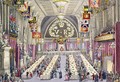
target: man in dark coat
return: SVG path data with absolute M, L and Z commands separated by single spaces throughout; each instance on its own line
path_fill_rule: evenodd
M 103 80 L 107 79 L 106 78 L 106 72 L 103 71 L 102 76 Z
M 95 82 L 99 82 L 99 78 L 97 74 L 95 76 Z
M 26 76 L 28 79 L 29 72 L 26 72 Z
M 60 80 L 62 77 L 62 72 L 60 70 L 59 75 Z
M 5 81 L 8 81 L 8 76 L 9 76 L 6 72 L 5 74 Z

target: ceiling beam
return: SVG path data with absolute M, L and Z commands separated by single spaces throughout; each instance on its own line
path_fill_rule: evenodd
M 59 14 L 57 7 L 55 6 L 51 0 L 50 1 L 50 2 L 53 8 L 54 14 L 57 15 Z
M 66 6 L 64 8 L 64 13 L 65 15 L 68 8 L 69 4 L 69 1 Z
M 47 14 L 43 7 L 42 6 L 39 2 L 36 1 L 38 0 L 34 0 L 37 5 L 41 11 L 42 11 L 45 16 L 47 16 Z
M 79 11 L 80 10 L 78 9 L 84 6 L 82 6 L 86 0 L 81 0 L 83 1 L 79 0 L 78 4 L 77 5 L 72 14 L 76 14 L 77 11 L 78 13 L 78 11 L 81 12 L 81 11 Z

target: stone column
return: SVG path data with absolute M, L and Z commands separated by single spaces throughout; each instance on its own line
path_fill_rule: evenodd
M 26 54 L 24 54 L 23 59 L 23 63 L 25 67 L 26 65 Z
M 33 45 L 33 49 L 32 60 L 35 60 L 36 53 L 35 52 L 36 48 L 35 50 L 36 47 L 34 43 Z
M 42 45 L 38 44 L 38 52 L 42 51 L 41 50 L 41 46 Z
M 17 48 L 17 68 L 20 69 L 20 47 L 18 43 Z
M 26 57 L 27 59 L 27 52 L 26 45 L 28 44 L 24 43 L 24 54 L 23 58 L 24 66 L 26 66 L 27 62 Z
M 33 40 L 32 43 L 33 41 L 32 46 L 32 59 L 34 62 L 36 54 L 35 52 L 36 48 L 35 50 L 36 44 L 35 45 L 36 42 L 34 38 Z
M 119 11 L 119 0 L 116 0 L 115 13 L 116 13 L 115 16 L 116 17 L 115 20 L 116 18 L 115 22 L 118 22 L 119 20 L 119 13 L 118 15 Z
M 4 64 L 4 72 L 8 74 L 9 76 L 10 74 L 10 51 L 11 47 L 5 47 L 4 50 L 4 60 L 3 58 Z

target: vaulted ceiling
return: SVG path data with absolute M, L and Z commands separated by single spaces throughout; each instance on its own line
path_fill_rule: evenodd
M 51 16 L 55 15 L 59 15 L 59 11 L 60 11 L 55 5 L 52 0 L 28 0 L 29 2 L 29 4 L 37 15 L 41 18 L 45 17 L 46 16 L 50 16 L 53 15 Z M 81 19 L 82 14 L 83 10 L 83 6 L 88 4 L 88 0 L 69 0 L 69 2 L 68 2 L 63 10 L 64 14 L 67 15 L 74 15 L 78 18 Z

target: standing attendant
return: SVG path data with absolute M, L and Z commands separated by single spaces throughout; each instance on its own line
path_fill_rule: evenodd
M 30 76 L 32 79 L 32 73 L 30 71 Z
M 94 72 L 92 76 L 93 80 L 94 80 L 95 77 Z
M 62 77 L 62 72 L 60 70 L 59 75 L 60 80 Z
M 26 72 L 26 76 L 28 79 L 29 72 Z
M 97 74 L 95 76 L 95 80 L 93 81 L 98 82 L 99 82 L 99 78 Z
M 39 76 L 39 70 L 37 70 L 37 76 Z

